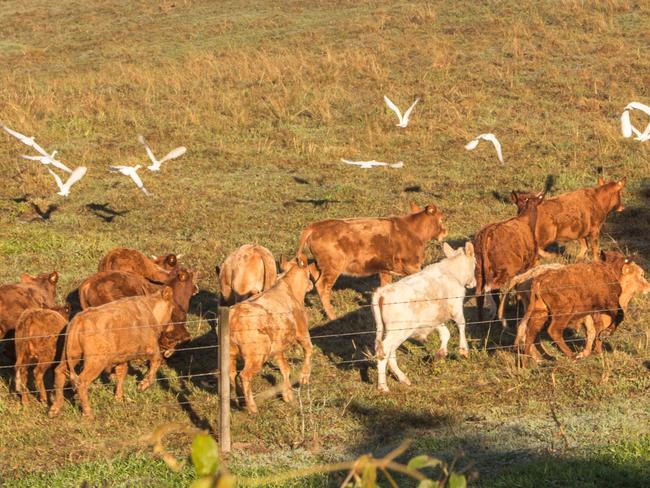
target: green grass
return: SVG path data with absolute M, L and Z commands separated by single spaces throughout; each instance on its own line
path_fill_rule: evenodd
M 295 253 L 300 230 L 315 219 L 404 213 L 410 200 L 443 208 L 451 242 L 464 241 L 483 225 L 513 215 L 515 206 L 501 201 L 513 189 L 542 189 L 548 181 L 551 195 L 595 184 L 599 168 L 608 179 L 627 175 L 623 213 L 609 216 L 602 241 L 604 247 L 628 249 L 646 269 L 650 261 L 650 170 L 648 146 L 620 138 L 620 111 L 631 100 L 647 101 L 650 60 L 642 51 L 650 25 L 650 10 L 640 1 L 349 2 L 344 0 L 267 2 L 177 0 L 160 2 L 8 0 L 0 4 L 0 120 L 52 150 L 57 149 L 64 164 L 88 166 L 88 173 L 65 200 L 54 194 L 54 181 L 43 167 L 22 160 L 23 146 L 0 134 L 0 168 L 5 176 L 0 193 L 0 283 L 15 281 L 21 273 L 56 270 L 61 274 L 59 301 L 91 273 L 108 249 L 126 245 L 148 253 L 185 252 L 184 263 L 199 272 L 200 297 L 192 306 L 192 320 L 211 312 L 218 289 L 213 267 L 240 244 L 258 242 L 278 256 Z M 412 450 L 451 459 L 462 449 L 461 466 L 472 466 L 484 485 L 575 479 L 620 481 L 622 476 L 648 476 L 639 466 L 648 453 L 648 341 L 650 312 L 647 298 L 637 298 L 611 342 L 614 352 L 575 363 L 562 358 L 538 368 L 519 370 L 510 351 L 484 351 L 513 340 L 497 326 L 469 325 L 472 353 L 468 360 L 431 361 L 439 339 L 405 346 L 399 361 L 415 385 L 409 388 L 391 382 L 388 396 L 375 392 L 376 370 L 335 363 L 362 358 L 373 334 L 317 341 L 311 389 L 301 391 L 304 409 L 275 400 L 262 404 L 256 419 L 239 410 L 233 413 L 233 471 L 266 473 L 352 457 L 370 450 L 379 456 L 408 436 L 417 440 Z M 37 404 L 23 409 L 12 395 L 11 370 L 0 369 L 0 480 L 8 485 L 115 484 L 186 484 L 190 472 L 168 472 L 142 438 L 163 423 L 176 422 L 201 429 L 215 429 L 218 403 L 214 382 L 205 377 L 161 381 L 144 394 L 136 393 L 134 376 L 130 374 L 124 405 L 113 403 L 110 386 L 98 381 L 90 396 L 97 420 L 87 423 L 69 402 L 55 421 Z M 332 301 L 341 318 L 328 324 L 316 296 L 307 297 L 313 335 L 374 329 L 366 304 L 375 279 L 336 290 Z M 189 152 L 157 173 L 140 172 L 153 197 L 147 199 L 126 178 L 106 172 L 106 165 L 143 163 L 145 155 L 135 138 L 142 132 L 158 156 L 183 143 Z M 209 373 L 217 366 L 214 349 L 176 355 L 161 371 L 160 377 Z M 381 100 L 384 93 L 402 107 L 421 96 L 408 128 L 400 131 Z M 504 146 L 505 165 L 499 165 L 489 145 L 465 152 L 464 143 L 480 132 L 495 132 Z M 406 162 L 401 170 L 357 170 L 340 164 L 340 157 Z M 193 347 L 214 344 L 215 337 L 206 321 L 192 323 Z M 175 434 L 165 444 L 180 459 L 188 457 L 189 437 Z M 271 364 L 253 384 L 258 392 L 280 376 Z M 429 263 L 442 256 L 438 243 L 426 249 Z M 51 205 L 57 205 L 46 221 L 37 216 Z M 335 478 L 313 480 L 313 486 L 336 483 Z M 468 303 L 468 320 L 475 320 L 474 303 Z M 458 346 L 453 325 L 450 352 Z M 0 352 L 0 366 L 11 365 Z

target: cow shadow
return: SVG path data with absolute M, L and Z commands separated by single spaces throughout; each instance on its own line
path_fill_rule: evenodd
M 213 326 L 218 314 L 218 309 L 220 301 L 220 297 L 219 294 L 208 290 L 203 289 L 191 298 L 189 306 L 189 313 L 206 318 Z
M 606 240 L 608 235 L 614 240 L 625 254 L 635 255 L 642 258 L 643 264 L 647 264 L 650 260 L 650 241 L 647 237 L 650 233 L 650 178 L 645 178 L 642 182 L 639 194 L 642 201 L 641 205 L 630 206 L 626 206 L 622 213 L 612 212 L 608 217 L 601 238 Z M 608 245 L 604 241 L 603 244 Z

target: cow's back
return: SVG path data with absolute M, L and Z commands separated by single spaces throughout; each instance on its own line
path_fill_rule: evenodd
M 600 215 L 596 201 L 595 190 L 590 188 L 585 188 L 544 200 L 538 208 L 536 231 L 540 247 L 544 247 L 555 240 L 571 240 L 581 238 L 588 235 L 594 220 L 604 219 L 604 215 Z
M 52 302 L 45 292 L 36 286 L 22 283 L 0 286 L 0 334 L 14 329 L 22 313 L 29 308 L 40 308 L 48 306 L 54 306 L 53 300 Z
M 537 249 L 535 238 L 528 223 L 517 218 L 514 218 L 500 224 L 490 226 L 486 229 L 486 233 L 479 239 L 482 249 L 478 250 L 482 257 L 481 262 L 485 269 L 485 284 L 495 289 L 505 285 L 509 279 L 531 268 L 536 261 Z
M 37 357 L 39 352 L 48 351 L 55 352 L 59 334 L 63 331 L 68 321 L 59 313 L 53 310 L 38 308 L 26 309 L 21 315 L 16 328 L 15 337 L 15 344 L 17 356 L 25 353 L 25 357 Z

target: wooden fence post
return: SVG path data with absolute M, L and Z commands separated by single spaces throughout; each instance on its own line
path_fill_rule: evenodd
M 230 421 L 230 384 L 229 380 L 230 366 L 230 338 L 229 315 L 229 307 L 221 306 L 219 309 L 218 332 L 219 384 L 219 399 L 220 403 L 219 414 L 219 446 L 222 453 L 226 453 L 230 452 L 231 446 Z

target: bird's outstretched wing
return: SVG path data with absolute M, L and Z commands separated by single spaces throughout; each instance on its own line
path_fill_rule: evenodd
M 502 164 L 503 162 L 502 148 L 500 143 L 494 134 L 485 134 L 483 138 L 488 141 L 492 142 L 494 146 L 497 153 L 497 157 Z
M 135 183 L 138 188 L 143 191 L 143 193 L 147 196 L 149 196 L 149 193 L 144 186 L 143 182 L 135 170 L 129 174 L 129 175 Z
M 419 102 L 420 98 L 416 98 L 416 99 L 412 104 L 407 110 L 404 114 L 403 119 L 404 123 L 408 123 L 410 115 L 412 111 L 418 102 Z
M 64 190 L 64 185 L 60 177 L 53 171 L 49 168 L 47 168 L 48 172 L 53 176 L 58 187 L 61 192 L 65 191 Z
M 112 165 L 108 167 L 110 172 L 119 172 L 125 174 L 124 170 L 128 170 L 130 168 L 126 166 L 114 166 Z
M 621 116 L 621 128 L 622 134 L 624 138 L 630 138 L 632 135 L 632 127 L 629 110 L 626 108 L 623 112 Z
M 465 145 L 465 149 L 468 150 L 472 150 L 476 148 L 479 142 L 479 138 L 476 138 L 472 140 L 467 144 Z
M 187 148 L 183 146 L 181 146 L 176 148 L 171 151 L 158 162 L 158 166 L 165 162 L 169 160 L 177 158 L 185 154 L 187 150 Z
M 84 177 L 88 169 L 84 166 L 81 166 L 74 169 L 70 175 L 68 179 L 65 184 L 68 189 L 72 187 L 76 183 Z
M 14 137 L 24 144 L 28 146 L 33 148 L 42 155 L 48 157 L 50 156 L 42 147 L 35 142 L 33 137 L 28 137 L 10 128 L 3 124 L 0 125 L 5 132 Z
M 397 106 L 385 95 L 384 96 L 384 100 L 386 104 L 391 110 L 395 112 L 401 123 L 403 119 L 401 112 Z

